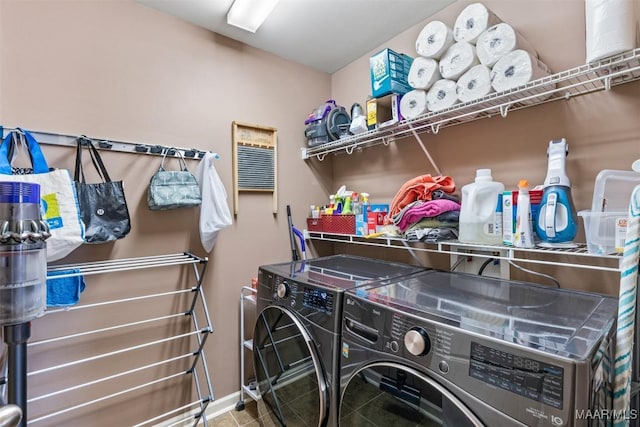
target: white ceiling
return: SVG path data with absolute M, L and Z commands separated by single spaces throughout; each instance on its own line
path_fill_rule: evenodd
M 411 27 L 457 0 L 280 0 L 271 14 L 255 34 L 226 24 L 226 14 L 234 0 L 135 0 L 140 3 L 172 15 L 230 38 L 324 72 L 333 73 Z

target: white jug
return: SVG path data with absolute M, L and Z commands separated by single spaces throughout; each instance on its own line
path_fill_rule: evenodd
M 492 180 L 491 169 L 477 169 L 475 181 L 462 187 L 461 209 L 459 219 L 459 241 L 464 243 L 487 244 L 502 244 L 502 210 L 500 198 L 505 188 L 503 184 Z

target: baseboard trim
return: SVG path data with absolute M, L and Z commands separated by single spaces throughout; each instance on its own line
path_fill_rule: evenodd
M 227 412 L 234 410 L 240 398 L 240 392 L 238 391 L 220 398 L 216 398 L 208 404 L 205 413 L 206 420 L 209 421 Z M 177 424 L 179 420 L 183 420 L 190 415 L 196 416 L 194 415 L 198 413 L 198 410 L 194 410 L 189 413 L 177 416 L 156 426 L 174 426 L 179 425 L 182 427 L 188 427 L 192 426 L 193 417 L 183 423 Z M 198 426 L 204 425 L 199 421 Z M 247 399 L 252 399 L 247 396 L 246 395 Z

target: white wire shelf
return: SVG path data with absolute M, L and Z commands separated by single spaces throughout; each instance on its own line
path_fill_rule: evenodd
M 315 157 L 322 161 L 327 154 L 351 154 L 354 150 L 382 144 L 387 145 L 394 140 L 408 136 L 416 132 L 421 133 L 428 132 L 436 134 L 440 129 L 498 115 L 506 117 L 508 112 L 559 100 L 567 100 L 573 97 L 609 89 L 614 86 L 634 81 L 640 79 L 640 49 L 635 49 L 592 64 L 587 64 L 545 77 L 507 91 L 493 93 L 477 100 L 457 104 L 447 109 L 437 112 L 430 112 L 409 120 L 404 120 L 395 125 L 344 138 L 314 147 L 302 149 L 302 159 Z
M 411 251 L 467 256 L 471 255 L 483 258 L 496 258 L 510 261 L 588 269 L 603 271 L 620 272 L 620 262 L 622 258 L 620 255 L 597 255 L 589 253 L 585 244 L 580 244 L 575 248 L 546 248 L 538 247 L 530 249 L 501 245 L 482 245 L 463 243 L 456 241 L 446 241 L 435 243 L 428 243 L 416 241 L 410 241 L 397 237 L 388 237 L 368 238 L 364 236 L 318 232 L 307 232 L 310 240 L 326 241 L 330 242 L 401 249 Z M 614 264 L 614 266 L 601 265 L 604 259 L 606 264 Z

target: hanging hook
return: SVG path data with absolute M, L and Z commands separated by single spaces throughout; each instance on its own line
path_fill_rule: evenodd
M 508 113 L 509 107 L 510 109 L 511 104 L 506 104 L 508 105 L 501 105 L 500 108 L 500 113 L 503 118 L 506 118 Z
M 350 146 L 352 147 L 345 147 L 345 152 L 349 155 L 351 155 L 353 153 L 355 146 Z
M 437 134 L 439 131 L 440 127 L 440 123 L 435 123 L 437 124 L 432 124 L 430 125 L 432 133 L 435 134 Z
M 326 155 L 326 153 L 322 154 L 320 154 L 316 155 L 316 156 L 319 161 L 323 161 L 325 159 Z

